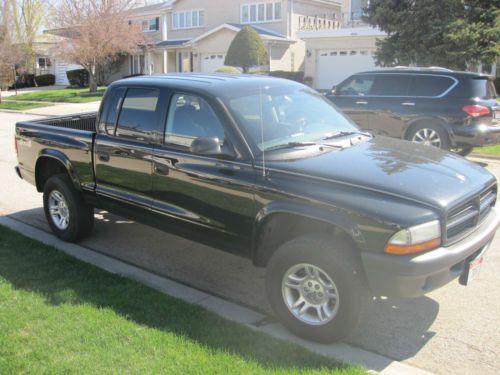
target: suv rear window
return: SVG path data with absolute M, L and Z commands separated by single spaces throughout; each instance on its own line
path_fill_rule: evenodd
M 369 94 L 379 96 L 404 96 L 408 95 L 408 91 L 409 87 L 412 77 L 408 75 L 398 74 L 380 74 L 375 77 L 375 81 Z
M 415 75 L 412 85 L 410 87 L 409 96 L 426 97 L 436 97 L 441 95 L 449 89 L 453 85 L 455 81 L 448 77 L 439 76 L 435 75 Z
M 495 90 L 494 82 L 486 77 L 480 77 L 471 79 L 472 97 L 475 97 L 483 99 L 493 99 L 497 97 L 496 88 Z

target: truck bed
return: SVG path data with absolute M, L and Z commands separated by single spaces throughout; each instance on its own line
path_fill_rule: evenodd
M 30 121 L 30 123 L 38 124 L 70 129 L 86 131 L 95 132 L 96 130 L 96 126 L 97 112 L 93 112 L 89 113 L 85 113 L 81 114 L 48 118 L 38 120 Z

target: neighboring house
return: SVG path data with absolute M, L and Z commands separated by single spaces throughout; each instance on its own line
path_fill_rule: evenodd
M 134 9 L 130 22 L 139 23 L 152 42 L 148 47 L 144 47 L 136 54 L 128 57 L 112 79 L 118 79 L 125 75 L 176 72 L 213 72 L 223 65 L 228 48 L 236 33 L 246 25 L 253 27 L 260 35 L 269 52 L 269 61 L 262 63 L 272 71 L 277 70 L 296 71 L 303 70 L 306 50 L 305 43 L 298 38 L 298 32 L 302 29 L 313 26 L 324 29 L 336 29 L 340 26 L 341 3 L 330 0 L 173 0 Z
M 66 73 L 68 70 L 81 69 L 80 65 L 69 63 L 59 58 L 54 58 L 52 51 L 64 38 L 63 37 L 47 33 L 37 36 L 34 43 L 34 49 L 36 54 L 35 61 L 35 65 L 32 70 L 35 76 L 46 74 L 51 74 L 55 75 L 55 84 L 67 86 L 69 84 Z

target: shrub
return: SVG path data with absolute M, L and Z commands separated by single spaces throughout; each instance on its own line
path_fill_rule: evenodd
M 300 71 L 296 72 L 282 71 L 272 71 L 268 74 L 273 77 L 283 78 L 295 81 L 297 82 L 304 83 L 304 72 Z
M 47 86 L 54 85 L 55 83 L 55 75 L 51 74 L 43 74 L 45 75 L 40 75 L 35 77 L 35 80 L 38 86 Z
M 494 81 L 494 82 L 496 89 L 497 94 L 499 94 L 500 96 L 500 77 L 496 77 Z
M 247 73 L 251 67 L 255 66 L 268 65 L 269 60 L 266 48 L 260 36 L 255 29 L 249 26 L 245 26 L 238 32 L 229 47 L 225 60 L 225 65 L 239 67 L 243 68 L 243 72 Z
M 69 82 L 71 86 L 84 87 L 88 87 L 89 85 L 89 76 L 88 72 L 84 69 L 77 69 L 75 70 L 71 70 L 66 72 L 67 77 Z
M 222 66 L 215 71 L 218 73 L 222 73 L 237 74 L 241 74 L 241 71 L 235 67 L 229 66 Z

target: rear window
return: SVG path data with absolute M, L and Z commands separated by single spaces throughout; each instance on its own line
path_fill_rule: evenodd
M 116 135 L 120 137 L 142 141 L 146 141 L 150 134 L 157 129 L 157 107 L 159 96 L 159 90 L 155 89 L 146 89 L 128 88 L 120 113 L 116 130 Z
M 415 75 L 413 82 L 410 88 L 409 94 L 410 96 L 425 97 L 436 97 L 441 95 L 447 91 L 455 82 L 454 80 L 448 77 L 435 76 L 423 75 Z
M 382 96 L 404 96 L 408 95 L 409 87 L 412 77 L 407 75 L 397 74 L 380 74 L 382 75 L 377 75 L 374 82 L 371 90 L 369 95 Z
M 486 77 L 477 78 L 471 79 L 472 97 L 475 97 L 483 99 L 492 99 L 496 98 L 497 94 L 495 89 L 494 82 Z

